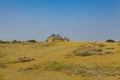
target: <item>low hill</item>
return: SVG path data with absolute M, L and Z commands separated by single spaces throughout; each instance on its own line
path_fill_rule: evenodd
M 38 42 L 34 43 L 18 43 L 4 44 L 0 44 L 0 80 L 119 80 L 120 78 L 120 43 L 114 42 L 116 43 L 98 42 L 52 42 L 50 43 L 46 42 Z

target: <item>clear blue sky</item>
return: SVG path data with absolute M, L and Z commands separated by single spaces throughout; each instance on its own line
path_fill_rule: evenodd
M 70 38 L 71 40 L 76 41 L 103 41 L 109 38 L 111 38 L 115 40 L 120 40 L 120 0 L 0 0 L 0 40 L 12 40 L 16 39 L 17 40 L 27 40 L 31 39 L 40 40 L 44 40 L 48 37 L 46 36 L 53 34 L 53 33 L 58 34 L 56 33 L 63 35 L 61 36 L 66 36 Z

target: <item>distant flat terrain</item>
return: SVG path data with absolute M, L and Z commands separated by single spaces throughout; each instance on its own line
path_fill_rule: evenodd
M 114 42 L 116 43 L 106 42 L 56 42 L 52 43 L 42 42 L 37 42 L 35 43 L 14 43 L 4 44 L 0 44 L 0 80 L 120 80 L 120 43 Z

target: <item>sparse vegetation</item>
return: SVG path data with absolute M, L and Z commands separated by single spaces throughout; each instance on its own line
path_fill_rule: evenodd
M 10 43 L 11 42 L 7 41 L 0 40 L 0 44 Z
M 65 57 L 66 58 L 74 58 L 74 55 L 69 53 L 70 54 L 66 54 Z
M 35 40 L 27 40 L 27 42 L 38 42 Z
M 29 62 L 35 60 L 34 58 L 26 57 L 21 57 L 20 59 L 19 57 L 19 62 Z
M 44 67 L 42 67 L 39 65 L 33 65 L 33 66 L 20 69 L 19 71 L 25 71 L 38 70 L 42 69 L 43 70 L 48 71 L 63 72 L 67 74 L 68 75 L 81 75 L 83 77 L 91 77 L 98 76 L 103 77 L 103 76 L 107 77 L 110 76 L 112 77 L 119 76 L 120 74 L 119 70 L 120 72 L 120 66 L 115 66 L 117 67 L 111 66 L 103 66 L 97 65 L 89 66 L 76 64 L 70 63 L 61 62 L 53 61 L 52 62 L 46 63 L 47 62 L 40 64 Z
M 22 68 L 21 68 L 17 71 L 20 72 L 28 71 L 35 70 L 39 70 L 37 69 L 42 68 L 38 65 L 33 65 L 28 67 Z
M 102 43 L 96 45 L 100 47 L 104 47 L 106 46 Z
M 73 51 L 73 54 L 76 56 L 86 56 L 99 55 L 111 54 L 115 52 L 111 51 L 115 48 L 106 48 L 107 50 L 108 51 L 104 50 L 105 45 L 103 44 L 92 44 L 91 46 L 89 45 L 88 47 L 84 46 L 80 46 L 77 50 Z
M 57 79 L 57 75 L 61 77 L 62 80 L 68 80 L 71 78 L 72 80 L 76 80 L 80 79 L 83 80 L 87 79 L 96 80 L 106 80 L 103 78 L 106 78 L 108 80 L 111 78 L 114 78 L 115 80 L 119 80 L 120 72 L 120 68 L 119 64 L 120 64 L 119 60 L 120 52 L 119 47 L 120 49 L 119 43 L 93 42 L 69 42 L 63 42 L 55 41 L 57 42 L 47 43 L 49 42 L 34 43 L 30 43 L 28 42 L 16 44 L 15 43 L 5 44 L 0 44 L 0 76 L 2 73 L 1 79 L 8 80 L 15 80 L 17 75 L 21 77 L 17 80 L 21 80 L 31 79 L 35 78 L 32 76 L 34 75 L 36 79 L 41 79 L 41 76 L 45 77 L 47 76 L 51 76 L 50 79 L 57 80 L 55 79 L 54 78 L 54 74 L 55 75 Z M 62 78 L 64 76 L 66 76 L 67 79 Z M 43 78 L 42 80 L 47 80 Z M 36 75 L 37 73 L 37 77 Z
M 21 41 L 13 40 L 12 43 L 21 43 Z
M 32 40 L 22 41 L 15 40 L 11 41 L 6 41 L 0 40 L 0 44 L 13 43 L 21 43 L 34 42 L 38 42 L 36 40 Z

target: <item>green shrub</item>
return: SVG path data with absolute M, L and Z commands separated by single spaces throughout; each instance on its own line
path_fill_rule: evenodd
M 0 43 L 5 44 L 6 43 L 10 43 L 7 41 L 0 40 Z
M 13 40 L 12 43 L 21 43 L 21 41 Z
M 107 42 L 115 42 L 115 40 L 109 39 L 107 40 L 105 41 Z
M 35 40 L 27 40 L 27 42 L 38 42 Z

